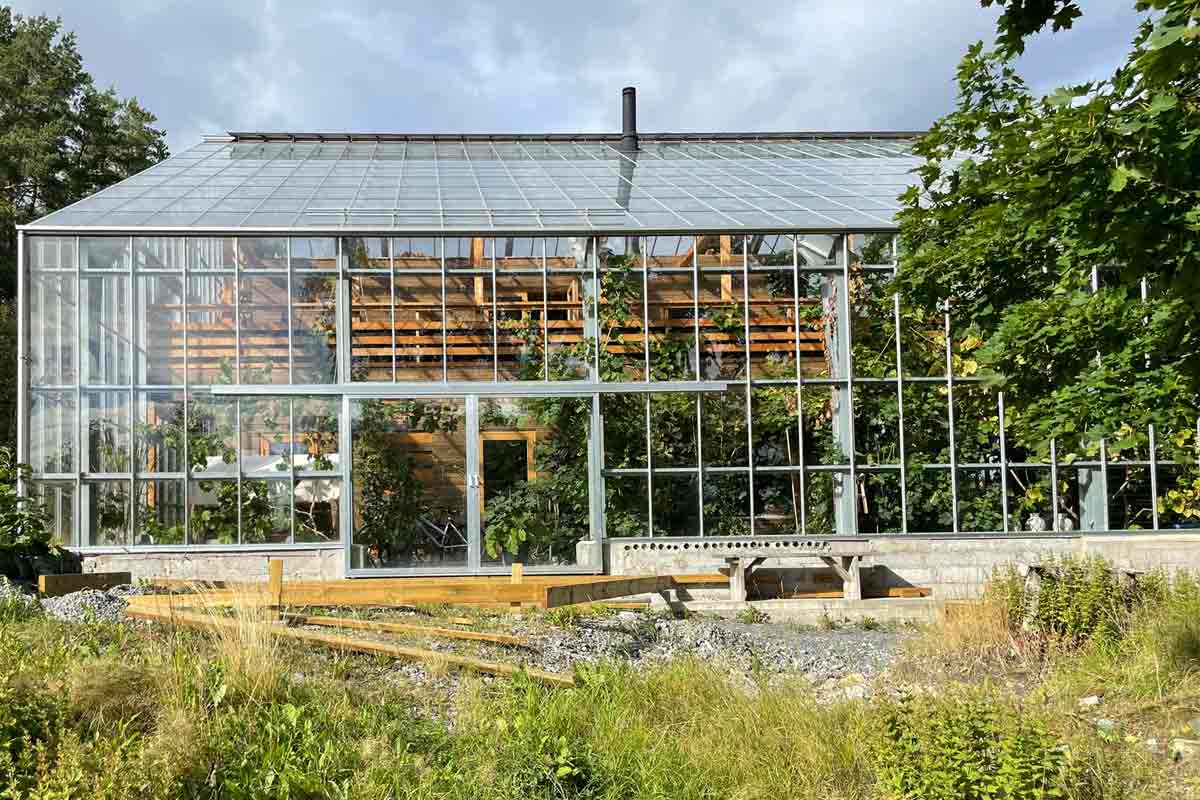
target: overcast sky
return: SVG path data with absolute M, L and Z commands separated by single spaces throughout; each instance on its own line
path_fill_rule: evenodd
M 114 86 L 122 96 L 135 96 L 159 118 L 173 152 L 187 148 L 203 134 L 234 130 L 293 130 L 423 132 L 588 132 L 620 129 L 620 87 L 635 84 L 639 91 L 639 127 L 642 131 L 791 130 L 907 130 L 924 128 L 954 103 L 954 68 L 970 41 L 992 38 L 996 12 L 970 0 L 795 0 L 779 2 L 671 0 L 574 3 L 563 0 L 401 2 L 229 0 L 174 2 L 166 0 L 80 0 L 11 3 L 18 13 L 60 16 L 76 34 L 86 67 L 101 86 Z M 1022 72 L 1035 87 L 1047 88 L 1103 76 L 1122 60 L 1137 23 L 1132 0 L 1086 0 L 1086 14 L 1073 31 L 1038 37 L 1023 60 Z

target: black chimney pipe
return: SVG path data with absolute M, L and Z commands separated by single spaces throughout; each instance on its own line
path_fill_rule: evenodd
M 638 137 L 636 119 L 636 88 L 631 86 L 623 88 L 622 95 L 622 124 L 622 149 L 629 151 L 638 151 Z

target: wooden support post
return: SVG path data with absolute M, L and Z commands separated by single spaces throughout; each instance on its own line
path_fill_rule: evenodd
M 512 565 L 511 578 L 511 584 L 521 584 L 523 581 L 523 563 L 517 562 Z
M 271 559 L 268 563 L 268 593 L 269 597 L 268 604 L 273 611 L 271 619 L 279 619 L 279 615 L 282 610 L 283 580 L 283 563 L 281 559 Z

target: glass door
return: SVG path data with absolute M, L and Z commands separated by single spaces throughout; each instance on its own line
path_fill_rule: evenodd
M 351 562 L 352 569 L 416 570 L 459 574 L 471 569 L 471 495 L 468 478 L 472 473 L 469 458 L 470 398 L 377 399 L 351 399 L 352 483 Z
M 394 399 L 349 399 L 351 452 L 350 568 L 359 574 L 467 574 L 505 571 L 518 561 L 531 567 L 575 569 L 578 543 L 591 537 L 589 449 L 590 397 L 470 396 Z
M 538 397 L 479 397 L 477 446 L 480 484 L 476 492 L 480 509 L 480 564 L 485 567 L 509 566 L 516 561 L 531 566 L 575 567 L 577 544 L 590 537 L 589 478 L 588 462 L 589 446 L 590 398 Z

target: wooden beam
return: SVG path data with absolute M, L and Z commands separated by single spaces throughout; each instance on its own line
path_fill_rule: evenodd
M 611 580 L 563 586 L 546 587 L 545 607 L 555 607 L 585 603 L 592 603 L 622 597 L 666 591 L 675 586 L 672 576 L 651 576 L 649 577 L 615 578 Z
M 446 638 L 479 641 L 518 647 L 528 646 L 527 640 L 511 635 L 478 632 L 375 620 L 362 620 L 332 617 L 285 614 L 286 619 L 305 625 L 395 633 L 413 634 L 435 638 Z
M 477 672 L 511 677 L 523 672 L 533 678 L 549 685 L 559 687 L 574 687 L 575 681 L 573 675 L 523 668 L 515 665 L 368 640 L 357 639 L 258 623 L 249 623 L 255 628 L 273 637 L 341 650 L 378 654 L 400 659 L 433 664 L 443 664 Z M 245 623 L 208 615 L 183 612 L 167 613 L 131 608 L 126 608 L 126 615 L 136 618 L 207 629 L 239 631 L 245 627 Z
M 133 581 L 130 572 L 107 572 L 99 573 L 51 574 L 40 575 L 38 579 L 38 590 L 40 595 L 46 597 L 54 597 L 86 589 L 106 590 L 119 585 L 129 584 Z

